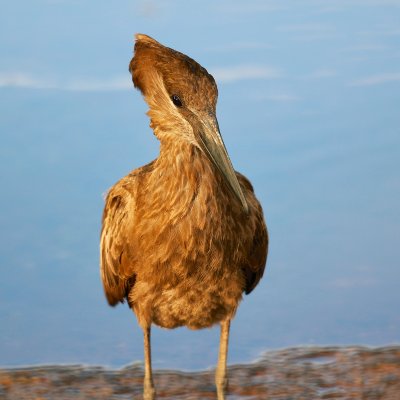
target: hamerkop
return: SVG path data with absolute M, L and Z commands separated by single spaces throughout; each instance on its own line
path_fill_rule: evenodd
M 145 376 L 144 381 L 144 399 L 149 400 L 155 397 L 151 365 L 150 331 L 152 323 L 168 329 L 184 326 L 194 330 L 221 324 L 220 346 L 216 378 L 218 399 L 223 399 L 227 381 L 226 368 L 229 328 L 243 293 L 250 294 L 263 275 L 267 256 L 268 236 L 261 206 L 255 197 L 252 185 L 244 176 L 234 170 L 220 133 L 216 116 L 217 86 L 213 77 L 193 59 L 161 44 L 149 36 L 137 34 L 133 57 L 129 67 L 134 85 L 140 90 L 149 107 L 150 125 L 160 142 L 159 158 L 144 166 L 134 170 L 115 184 L 108 192 L 103 215 L 101 238 L 101 275 L 107 300 L 113 306 L 126 299 L 144 333 Z

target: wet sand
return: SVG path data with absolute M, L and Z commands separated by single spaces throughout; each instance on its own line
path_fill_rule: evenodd
M 327 399 L 400 400 L 400 346 L 375 348 L 359 347 L 303 347 L 267 352 L 257 362 L 246 364 L 229 366 L 229 386 L 227 400 L 274 399 L 296 400 L 301 399 L 308 400 Z M 50 365 L 45 366 L 5 369 L 0 369 L 0 399 L 36 399 L 141 399 L 143 374 L 143 365 L 133 365 L 119 370 L 115 370 L 94 366 L 70 366 Z M 199 400 L 216 398 L 213 371 L 209 370 L 200 372 L 183 372 L 171 370 L 157 370 L 154 377 L 158 399 L 188 399 Z

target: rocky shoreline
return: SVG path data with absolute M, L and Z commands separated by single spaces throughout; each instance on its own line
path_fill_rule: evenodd
M 327 399 L 400 400 L 400 345 L 376 348 L 360 347 L 302 347 L 266 352 L 258 361 L 249 364 L 233 365 L 229 367 L 229 387 L 227 400 L 274 399 L 296 400 L 301 399 L 308 400 Z M 36 400 L 53 399 L 141 399 L 143 374 L 142 365 L 134 365 L 118 370 L 114 370 L 96 366 L 70 366 L 50 365 L 42 366 L 0 369 L 0 399 Z M 188 399 L 199 400 L 216 398 L 213 371 L 209 370 L 200 372 L 183 372 L 171 370 L 157 370 L 154 377 L 158 399 Z

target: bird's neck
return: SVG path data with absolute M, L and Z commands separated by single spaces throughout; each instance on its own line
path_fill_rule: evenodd
M 155 168 L 151 180 L 151 186 L 154 193 L 159 193 L 156 197 L 160 202 L 159 207 L 170 210 L 174 210 L 174 215 L 185 214 L 191 209 L 198 207 L 204 208 L 204 213 L 206 213 L 206 208 L 213 205 L 217 208 L 221 207 L 217 200 L 222 197 L 217 194 L 225 188 L 219 173 L 200 149 L 194 145 L 184 141 L 175 143 L 161 143 L 160 150 L 160 155 L 155 164 Z
M 160 172 L 163 174 L 164 178 L 175 182 L 182 188 L 188 190 L 197 188 L 201 180 L 206 177 L 216 179 L 214 168 L 210 161 L 198 147 L 186 141 L 176 141 L 173 143 L 165 143 L 161 142 L 160 149 L 160 154 L 157 163 Z

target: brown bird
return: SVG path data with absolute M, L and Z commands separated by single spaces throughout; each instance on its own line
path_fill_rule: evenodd
M 146 165 L 133 171 L 119 181 L 109 190 L 103 214 L 101 238 L 101 275 L 107 300 L 113 306 L 126 299 L 144 332 L 145 375 L 144 380 L 144 396 L 146 400 L 155 399 L 151 365 L 150 331 L 153 324 L 170 329 L 183 326 L 193 329 L 201 329 L 220 322 L 221 328 L 220 346 L 216 378 L 218 399 L 223 399 L 227 381 L 226 366 L 230 321 L 234 316 L 243 293 L 250 294 L 263 275 L 267 256 L 268 236 L 261 206 L 255 197 L 252 185 L 244 176 L 234 170 L 220 133 L 216 116 L 216 109 L 218 90 L 214 78 L 198 63 L 184 54 L 162 45 L 149 36 L 137 34 L 133 57 L 129 66 L 134 86 L 140 90 L 149 107 L 150 125 L 160 142 L 160 153 L 157 159 Z

